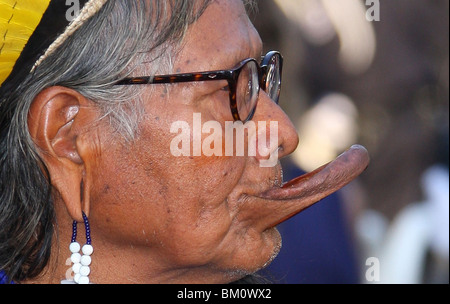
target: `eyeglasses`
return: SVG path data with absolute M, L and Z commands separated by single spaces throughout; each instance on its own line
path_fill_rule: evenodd
M 226 80 L 228 81 L 229 95 L 231 113 L 235 121 L 241 121 L 245 123 L 253 118 L 258 102 L 260 89 L 263 89 L 274 102 L 278 104 L 281 88 L 283 57 L 278 51 L 271 51 L 264 56 L 260 65 L 255 59 L 251 58 L 245 60 L 239 63 L 234 69 L 203 72 L 166 75 L 160 75 L 149 77 L 136 77 L 123 79 L 116 83 L 116 85 L 133 85 L 156 84 L 167 84 L 191 82 Z

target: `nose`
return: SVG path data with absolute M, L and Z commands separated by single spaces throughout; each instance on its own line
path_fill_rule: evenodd
M 277 130 L 278 134 L 277 133 L 278 138 L 277 143 L 271 143 L 271 140 L 266 140 L 266 149 L 271 151 L 268 153 L 257 153 L 257 158 L 259 161 L 269 156 L 267 155 L 273 155 L 274 149 L 278 149 L 277 154 L 279 159 L 280 159 L 294 152 L 299 143 L 299 139 L 298 134 L 293 124 L 287 115 L 278 104 L 277 104 L 261 89 L 257 107 L 253 119 L 257 124 L 260 129 L 264 124 L 266 127 L 266 134 L 269 134 L 271 139 L 273 138 L 273 134 L 272 134 L 274 123 L 278 126 Z M 258 129 L 258 133 L 262 132 Z M 271 130 L 270 134 L 268 130 Z M 261 122 L 266 122 L 262 124 Z

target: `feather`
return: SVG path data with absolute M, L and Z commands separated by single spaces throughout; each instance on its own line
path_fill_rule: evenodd
M 23 49 L 40 22 L 42 17 L 49 5 L 50 0 L 0 0 L 0 85 L 4 82 L 11 72 Z

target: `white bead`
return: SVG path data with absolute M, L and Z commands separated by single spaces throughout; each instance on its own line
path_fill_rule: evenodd
M 73 263 L 72 269 L 75 274 L 76 274 L 80 273 L 80 269 L 82 266 L 83 265 L 79 263 L 75 263 L 74 265 Z
M 92 254 L 93 252 L 93 246 L 91 245 L 86 244 L 82 247 L 82 251 L 84 255 L 88 255 L 88 256 Z
M 78 282 L 78 284 L 89 284 L 89 282 L 90 282 L 88 277 L 86 276 L 81 276 Z
M 74 242 L 70 244 L 69 248 L 72 254 L 73 253 L 78 253 L 80 251 L 81 247 L 79 243 L 78 242 Z
M 74 280 L 76 283 L 79 283 L 80 277 L 81 279 L 81 274 L 77 273 L 76 275 L 75 273 Z
M 81 258 L 81 265 L 85 266 L 89 266 L 90 265 L 92 261 L 91 257 L 87 255 L 83 255 Z
M 82 266 L 80 269 L 80 274 L 83 276 L 88 276 L 90 273 L 90 267 L 88 266 Z
M 75 263 L 80 263 L 81 259 L 81 254 L 79 253 L 74 253 L 71 255 L 71 259 L 72 263 L 77 264 Z

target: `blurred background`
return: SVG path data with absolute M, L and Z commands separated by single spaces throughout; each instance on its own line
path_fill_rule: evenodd
M 445 0 L 260 0 L 253 20 L 265 43 L 265 50 L 280 50 L 284 56 L 283 89 L 280 103 L 296 126 L 300 137 L 300 145 L 296 152 L 283 162 L 286 178 L 304 172 L 310 171 L 331 160 L 355 143 L 365 145 L 371 156 L 371 166 L 353 183 L 280 226 L 283 237 L 283 247 L 278 257 L 266 271 L 277 283 L 449 283 L 449 1 Z

